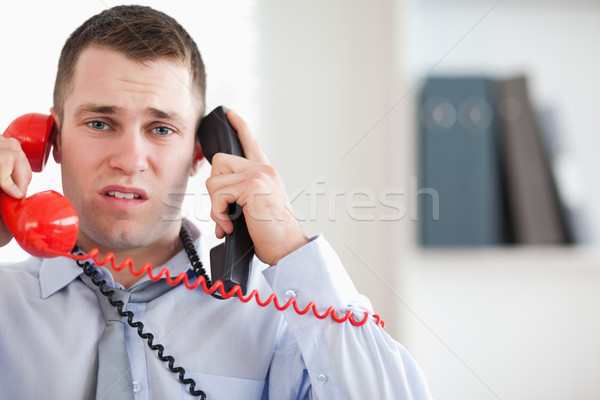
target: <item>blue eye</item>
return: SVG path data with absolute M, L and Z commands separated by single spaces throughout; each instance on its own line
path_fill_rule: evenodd
M 158 135 L 161 136 L 165 136 L 169 135 L 173 133 L 173 130 L 167 127 L 163 126 L 158 126 L 160 127 L 153 128 L 152 131 Z
M 110 129 L 110 126 L 104 122 L 100 121 L 92 121 L 87 123 L 88 126 L 95 130 L 106 130 Z

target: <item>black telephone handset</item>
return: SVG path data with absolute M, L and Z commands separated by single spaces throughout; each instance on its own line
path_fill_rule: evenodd
M 235 285 L 239 285 L 244 295 L 246 294 L 249 272 L 254 253 L 254 245 L 249 234 L 243 213 L 242 206 L 234 203 L 229 206 L 229 217 L 233 223 L 234 228 L 232 233 L 226 235 L 224 242 L 212 248 L 210 252 L 211 270 L 212 281 L 221 280 L 228 293 Z M 237 134 L 227 119 L 225 107 L 219 106 L 203 118 L 197 132 L 204 155 L 211 165 L 214 154 L 221 152 L 244 157 L 244 153 Z

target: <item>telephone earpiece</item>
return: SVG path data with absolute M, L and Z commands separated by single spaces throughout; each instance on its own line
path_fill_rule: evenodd
M 56 257 L 61 253 L 69 253 L 76 244 L 79 227 L 78 218 L 74 208 L 67 198 L 54 191 L 45 191 L 23 199 L 15 199 L 0 191 L 0 211 L 4 223 L 19 245 L 31 255 L 44 258 Z M 46 164 L 50 152 L 51 144 L 57 132 L 52 116 L 42 114 L 30 113 L 13 120 L 2 136 L 19 140 L 33 171 L 40 172 Z
M 47 162 L 54 137 L 58 132 L 54 125 L 54 120 L 52 116 L 38 113 L 31 113 L 20 116 L 11 123 L 3 134 L 4 138 L 14 138 L 18 140 L 29 161 L 31 167 L 34 172 L 41 172 Z

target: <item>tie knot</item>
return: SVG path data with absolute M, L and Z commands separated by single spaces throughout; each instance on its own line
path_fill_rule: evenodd
M 104 317 L 107 322 L 112 320 L 117 321 L 122 321 L 122 317 L 119 312 L 119 307 L 123 312 L 130 299 L 130 292 L 114 288 L 103 288 L 104 292 L 108 294 L 106 295 L 102 293 L 100 287 L 93 282 L 90 276 L 84 273 L 81 276 L 82 281 L 95 293 L 102 312 Z
M 147 302 L 151 301 L 172 289 L 174 287 L 169 285 L 165 279 L 161 279 L 158 281 L 147 281 L 137 284 L 128 291 L 114 288 L 107 288 L 102 285 L 98 285 L 93 282 L 92 278 L 88 275 L 89 271 L 84 270 L 84 274 L 80 275 L 82 280 L 96 295 L 103 314 L 106 320 L 117 320 L 121 321 L 121 316 L 118 310 L 119 305 L 123 312 L 126 306 L 129 302 L 136 303 Z M 107 295 L 103 294 L 102 291 L 103 290 Z M 100 286 L 104 287 L 101 290 Z

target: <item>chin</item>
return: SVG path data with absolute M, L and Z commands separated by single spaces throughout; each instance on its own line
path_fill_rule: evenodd
M 148 246 L 154 241 L 158 239 L 155 231 L 149 229 L 128 227 L 110 226 L 112 227 L 98 227 L 85 230 L 85 234 L 91 242 L 108 249 L 133 249 Z
M 179 221 L 163 221 L 148 215 L 145 220 L 107 219 L 99 222 L 97 218 L 93 220 L 80 221 L 80 232 L 88 242 L 96 247 L 100 246 L 107 249 L 134 249 L 149 246 L 172 235 L 175 237 L 179 232 L 176 226 Z

